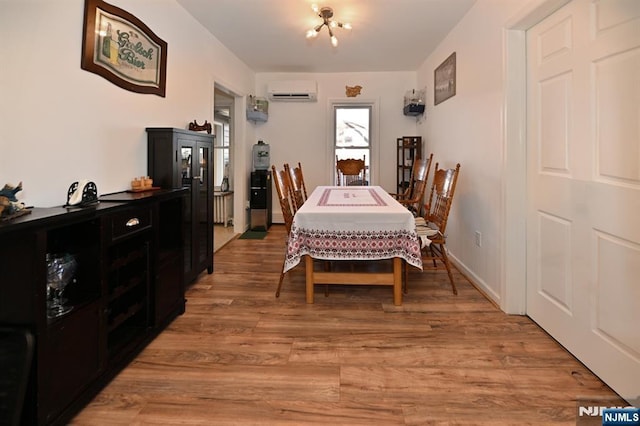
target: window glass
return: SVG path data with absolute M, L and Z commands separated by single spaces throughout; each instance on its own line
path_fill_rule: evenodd
M 368 183 L 370 174 L 371 126 L 371 106 L 352 105 L 354 106 L 336 106 L 334 109 L 335 127 L 334 150 L 336 159 L 345 159 L 349 158 L 364 159 L 366 170 L 365 179 Z
M 215 134 L 215 142 L 213 155 L 214 169 L 214 185 L 218 190 L 222 186 L 224 178 L 228 178 L 226 184 L 228 190 L 230 167 L 230 135 L 228 122 L 214 122 Z

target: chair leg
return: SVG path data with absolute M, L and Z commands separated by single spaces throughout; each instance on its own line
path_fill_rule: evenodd
M 457 295 L 457 289 L 454 282 L 448 257 L 446 253 L 446 250 L 443 244 L 438 245 L 440 246 L 439 250 L 441 251 L 441 257 L 447 271 L 454 295 Z
M 283 261 L 283 264 L 281 269 L 279 281 L 277 289 L 275 294 L 276 298 L 279 298 L 281 289 L 283 282 L 285 273 L 284 270 L 284 264 L 286 260 L 286 255 L 285 257 L 285 261 Z
M 433 245 L 432 243 L 429 247 L 431 254 L 431 260 L 432 258 L 434 268 L 438 267 L 436 261 L 437 257 L 433 247 Z

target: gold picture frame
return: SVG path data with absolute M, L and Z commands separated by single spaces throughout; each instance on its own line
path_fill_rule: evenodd
M 141 21 L 130 13 L 100 0 L 86 0 L 84 18 L 81 68 L 101 76 L 119 87 L 133 92 L 158 95 L 165 98 L 166 82 L 167 43 L 162 40 Z
M 448 99 L 456 94 L 456 52 L 454 52 L 434 70 L 434 106 Z

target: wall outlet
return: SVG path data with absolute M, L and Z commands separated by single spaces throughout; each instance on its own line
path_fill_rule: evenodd
M 480 232 L 478 231 L 476 231 L 475 234 L 475 242 L 476 246 L 481 247 L 482 245 L 482 236 Z

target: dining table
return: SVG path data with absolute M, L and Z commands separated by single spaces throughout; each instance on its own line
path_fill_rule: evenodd
M 413 215 L 408 209 L 399 203 L 380 186 L 317 186 L 295 214 L 287 243 L 287 251 L 284 266 L 285 273 L 305 259 L 306 303 L 314 304 L 314 286 L 320 284 L 373 285 L 393 286 L 393 305 L 402 305 L 402 271 L 404 262 L 422 270 L 421 250 Z M 330 268 L 314 271 L 313 259 L 329 261 L 370 261 L 393 260 L 392 270 L 372 271 L 347 271 Z

